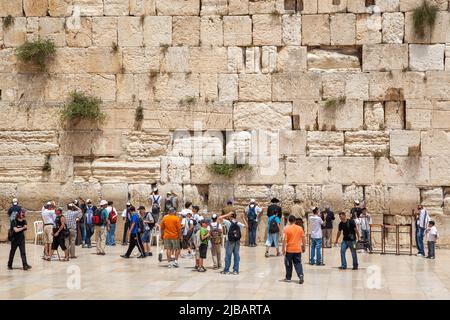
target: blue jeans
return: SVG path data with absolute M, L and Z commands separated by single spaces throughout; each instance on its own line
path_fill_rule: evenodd
M 91 245 L 91 238 L 94 232 L 94 225 L 92 224 L 85 224 L 86 232 L 86 239 L 85 244 L 89 246 Z
M 257 225 L 257 221 L 255 220 L 250 220 L 249 218 L 248 223 L 249 241 L 249 245 L 256 245 L 256 237 Z
M 275 247 L 278 251 L 278 246 L 279 233 L 270 233 L 269 231 L 268 236 L 266 243 L 266 246 L 269 247 L 271 247 L 273 243 Z
M 226 248 L 225 265 L 224 272 L 229 272 L 229 270 L 231 265 L 231 261 L 232 253 L 234 256 L 233 271 L 235 272 L 239 272 L 239 265 L 240 257 L 239 253 L 240 245 L 240 241 L 227 241 L 226 244 Z
M 286 279 L 291 280 L 293 267 L 294 267 L 299 278 L 303 276 L 303 270 L 301 262 L 301 253 L 290 253 L 286 252 L 285 259 L 284 258 L 286 273 Z
M 86 242 L 86 231 L 85 222 L 84 224 L 83 222 L 79 224 L 80 226 L 81 235 L 82 239 L 82 244 L 85 244 Z
M 317 265 L 320 265 L 322 262 L 321 252 L 322 246 L 322 238 L 311 238 L 311 247 L 310 264 L 314 264 L 315 262 L 315 253 L 317 253 Z
M 425 255 L 424 246 L 424 242 L 423 242 L 425 230 L 425 228 L 418 227 L 418 233 L 417 237 L 418 237 L 417 241 L 417 245 L 418 253 L 424 255 Z
M 342 268 L 346 269 L 347 267 L 346 254 L 347 249 L 349 248 L 351 252 L 352 257 L 353 267 L 358 267 L 358 262 L 356 248 L 356 242 L 354 241 L 347 241 L 343 240 L 341 244 L 341 264 Z
M 107 231 L 106 240 L 106 245 L 113 246 L 111 245 L 115 245 L 115 236 L 116 224 L 110 224 L 110 228 L 108 232 Z
M 428 257 L 433 258 L 435 257 L 435 242 L 433 241 L 428 241 Z

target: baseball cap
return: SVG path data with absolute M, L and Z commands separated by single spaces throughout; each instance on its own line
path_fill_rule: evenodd
M 354 203 L 356 204 L 360 204 L 359 200 L 355 200 Z
M 17 198 L 13 198 L 12 203 L 16 205 L 18 203 L 18 199 Z
M 128 202 L 127 201 L 126 206 L 131 206 L 131 204 L 132 203 Z
M 154 192 L 158 191 L 158 188 L 154 188 L 153 190 Z
M 257 201 L 255 199 L 251 199 L 250 202 L 251 203 L 255 203 Z
M 48 206 L 52 205 L 52 202 L 49 201 L 45 204 Z
M 213 218 L 214 220 L 218 218 L 218 215 L 217 214 L 213 214 L 212 216 L 212 220 Z
M 92 203 L 92 200 L 91 199 L 87 199 L 86 202 L 87 203 Z
M 101 200 L 100 202 L 100 206 L 106 205 L 109 203 L 105 200 Z

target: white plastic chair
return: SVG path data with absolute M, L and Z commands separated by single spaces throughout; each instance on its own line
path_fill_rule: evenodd
M 38 242 L 38 240 L 40 245 L 43 241 L 43 236 L 44 232 L 43 229 L 44 225 L 43 221 L 35 221 L 34 224 L 35 237 L 34 244 L 36 245 Z
M 159 254 L 159 248 L 160 238 L 161 232 L 159 224 L 155 224 L 154 228 L 152 229 L 150 238 L 151 242 L 152 245 L 153 243 L 153 238 L 155 238 L 156 239 L 157 251 Z

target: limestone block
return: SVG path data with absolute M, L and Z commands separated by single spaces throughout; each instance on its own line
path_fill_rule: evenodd
M 450 129 L 450 102 L 448 101 L 436 101 L 432 112 L 432 127 L 435 129 Z
M 149 202 L 149 198 L 153 190 L 152 185 L 146 184 L 129 184 L 127 193 L 129 193 L 130 197 L 129 201 L 134 204 L 137 204 L 146 206 L 146 207 L 150 205 Z M 120 207 L 124 207 L 124 203 L 116 203 L 116 208 Z
M 123 207 L 124 205 L 128 200 L 128 185 L 125 183 L 119 183 L 111 184 L 107 183 L 101 185 L 100 196 L 101 199 L 109 201 L 113 201 L 115 207 Z
M 118 42 L 119 46 L 136 47 L 140 47 L 144 42 L 144 38 L 142 30 L 142 25 L 141 21 L 139 17 L 118 17 Z M 158 46 L 158 43 L 148 43 L 146 37 L 145 44 L 149 46 Z M 146 20 L 151 17 L 146 17 Z M 162 34 L 164 29 L 161 29 Z M 143 27 L 147 26 L 147 24 Z
M 399 12 L 389 13 L 391 12 L 387 12 L 382 15 L 383 20 L 382 21 L 382 31 L 383 43 L 394 43 L 399 44 L 403 43 L 404 33 L 404 29 L 405 19 L 403 13 Z
M 445 54 L 446 58 L 445 63 L 445 68 L 446 70 L 450 70 L 450 45 L 446 45 L 446 52 Z
M 248 16 L 227 16 L 223 18 L 224 46 L 248 46 L 252 44 L 252 19 Z
M 330 45 L 330 22 L 329 15 L 302 15 L 302 45 Z
M 277 57 L 277 70 L 280 72 L 298 72 L 306 70 L 307 66 L 307 47 L 297 46 L 285 46 L 278 52 Z
M 134 159 L 144 160 L 149 157 L 162 156 L 166 154 L 168 150 L 168 146 L 170 142 L 170 136 L 168 131 L 162 130 L 147 130 L 145 131 L 132 131 L 127 134 L 125 139 L 121 142 L 123 143 L 122 148 L 126 150 L 126 154 L 129 160 Z
M 161 183 L 190 183 L 190 165 L 191 163 L 189 158 L 185 157 L 161 157 Z
M 178 16 L 173 18 L 173 33 L 172 38 L 174 46 L 175 45 L 198 46 L 200 39 L 200 18 L 193 16 Z
M 290 129 L 291 125 L 292 103 L 273 103 L 239 102 L 235 104 L 233 115 L 234 128 L 239 130 L 254 129 L 254 123 L 258 123 L 258 128 L 263 129 Z
M 284 45 L 301 45 L 301 15 L 282 15 L 282 41 Z
M 383 130 L 384 128 L 384 112 L 385 114 L 384 108 L 382 103 L 376 102 L 367 102 L 364 106 L 364 124 L 366 129 L 369 130 Z
M 404 127 L 405 111 L 404 104 L 401 102 L 390 101 L 386 101 L 385 104 L 385 128 L 388 129 L 403 129 Z
M 420 131 L 402 130 L 391 130 L 390 133 L 390 156 L 405 156 L 414 155 L 410 153 L 412 153 L 414 149 L 420 147 Z
M 338 72 L 332 73 L 327 73 L 322 76 L 322 99 L 334 98 L 338 98 L 344 96 L 345 96 L 346 79 L 346 75 Z
M 147 15 L 155 15 L 156 13 L 156 0 L 130 0 L 129 3 L 129 7 L 130 15 L 138 16 Z
M 376 162 L 375 175 L 376 181 L 388 184 L 407 184 L 426 185 L 430 184 L 430 161 L 428 157 L 402 157 L 398 156 L 390 159 L 384 158 L 379 158 Z
M 223 47 L 190 47 L 190 63 L 192 72 L 197 73 L 226 73 L 228 68 L 227 67 L 227 48 Z
M 18 198 L 20 205 L 28 210 L 40 211 L 43 205 L 50 200 L 54 200 L 58 205 L 61 194 L 61 185 L 58 183 L 41 183 L 37 182 L 35 183 L 18 183 L 17 188 Z
M 206 188 L 201 188 L 204 186 L 187 185 L 183 185 L 183 200 L 187 200 L 197 204 L 200 208 L 201 211 L 207 209 L 210 213 L 215 208 L 209 205 L 211 199 L 210 197 L 211 195 L 217 199 L 218 193 L 217 186 L 216 188 L 210 185 Z M 222 205 L 218 206 L 216 203 L 216 208 L 221 209 Z M 201 193 L 205 191 L 207 192 L 205 194 Z
M 388 206 L 387 200 L 388 196 L 388 188 L 383 185 L 368 185 L 370 186 L 365 186 L 364 190 L 365 198 L 365 202 L 366 206 L 371 214 L 382 214 L 387 212 Z
M 229 0 L 228 3 L 228 14 L 231 15 L 244 15 L 248 14 L 249 2 L 249 0 Z
M 126 161 L 110 158 L 100 158 L 93 161 L 90 168 L 92 177 L 103 183 L 114 183 L 118 182 L 137 183 L 155 183 L 160 177 L 160 158 L 155 158 L 151 160 L 136 162 Z M 77 173 L 77 169 L 75 165 L 75 173 Z
M 240 73 L 245 71 L 244 50 L 243 48 L 237 47 L 228 47 L 227 54 L 227 66 L 228 72 L 233 73 Z
M 295 99 L 293 105 L 293 115 L 294 125 L 293 129 L 299 129 L 308 131 L 311 130 L 318 130 L 318 116 L 319 104 L 312 100 L 303 100 Z
M 0 182 L 18 182 L 25 181 L 32 182 L 41 181 L 43 178 L 43 173 L 42 169 L 46 159 L 45 155 L 21 155 L 19 156 L 4 156 L 0 157 Z
M 29 155 L 36 154 L 34 155 L 47 154 L 57 154 L 59 147 L 57 139 L 57 135 L 55 131 L 0 131 L 0 154 L 9 155 Z
M 14 53 L 14 48 L 10 48 L 6 49 L 6 48 L 0 51 L 0 73 L 12 73 L 15 69 L 16 57 Z
M 295 198 L 295 190 L 294 186 L 288 185 L 272 185 L 269 192 L 269 196 L 267 200 L 266 199 L 267 203 L 273 198 L 278 198 L 276 199 L 280 200 L 280 204 L 283 210 L 283 212 L 287 210 L 290 206 L 291 207 Z
M 322 186 L 322 200 L 320 206 L 329 205 L 334 212 L 337 213 L 341 210 L 343 209 L 343 189 L 342 185 L 338 184 L 328 184 L 330 185 L 326 185 Z
M 92 17 L 92 41 L 95 46 L 104 46 L 111 47 L 113 43 L 118 44 L 118 19 L 114 17 Z M 123 39 L 122 41 L 126 43 L 129 41 L 125 39 L 126 35 L 127 34 L 123 34 L 121 39 Z M 122 21 L 122 25 L 125 23 Z M 119 33 L 123 32 L 119 30 Z
M 313 131 L 309 131 L 307 135 L 307 152 L 308 156 L 343 156 L 344 134 L 341 132 L 335 132 Z
M 390 186 L 388 189 L 389 194 L 388 195 L 389 213 L 392 214 L 410 215 L 412 209 L 416 207 L 420 202 L 420 191 L 417 187 L 411 186 Z
M 444 199 L 443 188 L 439 187 L 440 188 L 421 189 L 421 203 L 426 209 L 429 213 L 431 215 L 442 215 L 443 213 L 443 203 Z
M 92 19 L 84 17 L 80 19 L 81 23 L 80 28 L 76 30 L 72 30 L 69 28 L 66 29 L 66 39 L 68 47 L 88 47 L 92 45 Z
M 331 157 L 330 156 L 328 166 L 332 168 L 329 172 L 330 182 L 342 184 L 350 184 L 354 183 L 359 184 L 372 184 L 374 181 L 374 159 L 370 157 Z
M 205 102 L 214 101 L 216 101 L 218 97 L 218 83 L 217 74 L 200 74 L 200 99 L 205 100 Z
M 444 70 L 444 60 L 445 46 L 444 44 L 426 45 L 414 44 L 409 45 L 409 52 L 410 70 L 420 71 L 439 70 Z
M 48 5 L 48 0 L 23 0 L 23 8 L 25 15 L 25 16 L 29 17 L 36 16 L 45 16 L 47 15 Z
M 0 74 L 0 88 L 2 91 L 2 100 L 6 102 L 11 102 L 15 101 L 18 97 L 17 95 L 18 91 L 18 82 L 17 78 L 12 75 L 8 74 L 2 74 L 4 73 Z
M 73 156 L 68 156 L 52 155 L 49 160 L 51 168 L 50 177 L 50 181 L 55 182 L 59 182 L 64 183 L 72 180 L 73 176 Z
M 260 48 L 256 47 L 248 47 L 246 48 L 245 49 L 245 62 L 244 60 L 245 68 L 245 72 L 248 73 L 255 73 L 256 71 L 256 67 L 255 67 L 258 63 L 258 61 L 256 61 L 256 51 Z
M 155 89 L 155 99 L 158 101 L 173 101 L 178 102 L 182 99 L 189 97 L 199 97 L 199 76 L 194 74 L 189 76 L 184 74 L 174 74 L 170 76 L 168 75 L 162 75 L 158 77 L 156 82 Z
M 332 15 L 330 20 L 331 40 L 331 45 L 355 45 L 356 27 L 356 15 L 350 13 L 348 14 L 338 14 Z
M 80 9 L 81 16 L 103 16 L 104 12 L 104 8 L 103 1 L 101 0 L 73 0 L 72 2 L 74 6 L 78 6 Z
M 303 183 L 320 184 L 324 184 L 328 183 L 328 157 L 313 157 L 300 156 L 296 157 L 288 158 L 286 165 L 286 173 L 287 171 L 286 182 L 289 184 L 299 184 Z
M 16 17 L 14 20 L 14 24 L 9 27 L 8 29 L 4 30 L 3 31 L 4 35 L 3 36 L 3 42 L 6 47 L 17 47 L 21 45 L 25 42 L 26 38 L 27 19 L 25 18 Z
M 156 0 L 156 7 L 158 15 L 167 16 L 180 16 L 185 15 L 198 16 L 200 9 L 200 0 L 173 0 L 169 1 L 163 0 Z
M 109 0 L 105 2 L 104 3 L 104 15 L 107 16 L 125 16 L 129 15 L 129 5 L 128 1 L 118 0 Z
M 271 75 L 255 74 L 240 74 L 239 77 L 239 100 L 244 101 L 271 101 Z
M 406 129 L 426 129 L 431 127 L 431 123 L 432 109 L 433 107 L 430 101 L 426 100 L 407 100 L 406 103 Z
M 354 201 L 356 200 L 360 200 L 360 201 L 364 199 L 364 191 L 363 187 L 357 184 L 352 184 L 343 187 L 343 211 L 346 212 L 350 212 L 351 209 L 354 205 Z
M 281 12 L 277 10 L 276 1 L 278 0 L 252 0 L 250 1 L 249 2 L 249 14 L 253 15 L 256 14 L 262 14 L 262 13 L 266 14 L 271 13 L 276 14 Z
M 264 186 L 256 186 L 240 185 L 236 185 L 234 189 L 234 195 L 236 199 L 244 199 L 248 202 L 249 200 L 253 198 L 259 202 L 260 201 L 264 201 L 269 198 L 271 191 L 270 187 Z
M 222 133 L 218 133 L 214 134 L 213 132 L 207 133 L 201 135 L 197 134 L 197 135 L 186 134 L 182 132 L 174 134 L 172 147 L 170 154 L 174 156 L 195 157 L 193 161 L 201 163 L 212 163 L 216 160 L 222 160 L 222 156 L 224 152 L 223 148 L 224 144 Z
M 431 184 L 436 185 L 448 185 L 450 182 L 450 161 L 448 156 L 441 156 L 437 157 L 430 157 L 430 172 Z
M 312 213 L 310 208 L 316 206 L 320 206 L 323 202 L 323 190 L 322 186 L 308 185 L 301 184 L 296 186 L 296 191 L 297 199 L 303 200 L 303 207 L 308 214 Z
M 188 47 L 169 47 L 162 56 L 161 63 L 161 72 L 165 72 L 169 73 L 176 72 L 190 72 L 189 59 L 189 51 Z
M 272 45 L 279 46 L 282 44 L 281 40 L 282 38 L 281 17 L 272 15 L 263 15 L 257 14 L 252 16 L 253 24 L 253 45 Z
M 121 69 L 121 57 L 112 51 L 108 48 L 102 47 L 91 47 L 87 49 L 86 54 L 87 59 L 86 62 L 86 71 L 94 73 L 118 73 Z
M 130 73 L 146 73 L 159 71 L 160 65 L 160 51 L 158 47 L 150 47 L 142 48 L 132 47 L 130 48 L 125 48 L 122 50 L 123 64 L 124 69 L 125 67 L 125 72 Z
M 200 24 L 200 44 L 203 46 L 222 46 L 224 42 L 224 30 L 223 21 L 221 16 L 202 16 Z
M 212 15 L 227 15 L 228 13 L 228 0 L 204 0 L 202 1 L 201 2 L 201 10 L 200 14 L 203 16 Z
M 304 14 L 316 14 L 318 11 L 318 1 L 316 0 L 303 0 L 303 9 L 301 13 Z
M 418 0 L 400 0 L 400 11 L 413 11 L 413 10 L 421 5 L 422 1 Z M 439 10 L 447 10 L 448 6 L 448 4 L 446 0 L 430 0 L 427 2 L 431 5 L 433 5 L 437 6 Z
M 321 79 L 320 74 L 312 73 L 293 72 L 291 73 L 278 73 L 272 75 L 272 101 L 291 101 L 295 99 L 310 100 L 319 99 L 320 95 L 319 89 L 321 85 Z
M 8 210 L 11 205 L 12 201 L 13 198 L 17 198 L 17 186 L 16 184 L 2 183 L 0 190 L 0 210 L 4 211 Z
M 277 67 L 277 47 L 275 46 L 263 46 L 261 50 L 261 70 L 259 70 L 263 73 L 272 73 L 276 71 Z
M 437 99 L 447 100 L 450 95 L 450 72 L 429 71 L 431 72 L 427 72 L 426 91 L 426 98 Z
M 334 71 L 360 71 L 361 67 L 359 59 L 357 55 L 351 54 L 347 54 L 343 52 L 339 52 L 335 50 L 312 49 L 308 50 L 307 59 L 308 70 L 315 71 L 329 70 Z
M 172 18 L 167 16 L 162 17 L 160 16 L 146 16 L 144 22 L 143 26 L 144 34 L 144 42 L 145 46 L 149 46 L 172 45 Z M 138 20 L 141 18 L 137 18 Z
M 0 16 L 5 17 L 9 15 L 14 16 L 12 17 L 22 16 L 23 14 L 22 4 L 22 0 L 10 0 L 6 1 L 1 1 L 0 4 Z
M 425 95 L 426 84 L 429 82 L 425 80 L 424 74 L 419 72 L 403 72 L 394 70 L 393 72 L 378 72 L 380 73 L 372 72 L 369 76 L 369 99 L 375 101 L 395 101 L 400 102 L 406 99 L 423 99 Z
M 366 7 L 366 1 L 364 0 L 347 0 L 347 10 L 348 12 L 357 13 L 365 13 L 369 12 L 370 8 Z
M 450 189 L 448 188 L 444 188 L 444 206 L 443 211 L 444 209 L 444 214 L 449 215 L 450 213 Z
M 427 131 L 421 131 L 421 152 L 423 156 L 446 156 L 450 155 L 450 132 L 439 130 L 431 130 Z
M 291 156 L 306 155 L 306 147 L 307 135 L 305 131 L 293 130 L 281 130 L 280 135 L 280 154 L 282 155 Z
M 355 99 L 367 100 L 369 97 L 369 78 L 367 74 L 358 72 L 356 73 L 351 73 L 347 75 L 345 87 L 345 94 L 346 98 L 350 100 Z
M 50 16 L 55 17 L 66 17 L 71 15 L 72 14 L 72 10 L 71 6 L 72 4 L 72 0 L 48 0 L 48 12 Z
M 219 74 L 217 79 L 218 83 L 218 96 L 220 102 L 232 102 L 238 100 L 238 96 L 239 92 L 238 89 L 238 85 L 239 79 L 237 74 Z
M 362 129 L 363 125 L 363 113 L 364 109 L 363 106 L 363 102 L 359 100 L 346 100 L 345 104 L 334 107 L 327 107 L 325 103 L 320 104 L 318 116 L 318 127 L 323 130 L 326 128 L 328 130 L 358 130 Z
M 408 66 L 408 45 L 392 44 L 382 44 L 380 45 L 367 45 L 363 46 L 363 70 L 366 71 L 402 70 Z
M 97 182 L 89 182 L 76 181 L 69 183 L 67 183 L 61 186 L 61 190 L 60 192 L 61 196 L 59 202 L 64 204 L 72 201 L 80 197 L 86 200 L 91 199 L 94 204 L 98 204 L 100 200 L 101 185 Z
M 326 13 L 341 12 L 345 12 L 347 7 L 347 1 L 349 0 L 340 0 L 336 1 L 332 0 L 321 0 L 323 1 L 318 1 L 318 13 Z
M 253 131 L 232 131 L 226 133 L 226 158 L 227 162 L 232 162 L 233 160 L 238 163 L 244 163 L 249 162 L 251 155 L 257 151 L 257 144 L 255 141 L 255 136 L 257 133 Z
M 389 152 L 389 135 L 387 132 L 373 131 L 360 131 L 354 132 L 347 131 L 345 134 L 345 154 L 349 156 L 369 156 L 371 155 L 377 157 L 384 156 L 388 156 Z
M 382 30 L 382 21 L 381 14 L 358 14 L 356 24 L 356 44 L 377 44 L 381 43 L 382 37 L 381 28 Z
M 444 11 L 439 11 L 437 14 L 435 24 L 433 30 L 432 28 L 431 37 L 431 43 L 449 43 L 450 41 L 449 22 L 450 16 L 450 12 Z M 443 1 L 445 0 L 440 0 Z

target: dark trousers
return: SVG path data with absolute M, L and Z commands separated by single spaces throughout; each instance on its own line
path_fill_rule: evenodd
M 94 232 L 94 226 L 91 224 L 85 224 L 86 233 L 86 237 L 85 244 L 90 246 L 91 244 L 91 238 Z
M 138 232 L 138 234 L 131 234 L 130 236 L 130 240 L 128 249 L 125 255 L 129 257 L 136 245 L 141 255 L 145 255 L 144 250 L 141 238 L 141 236 Z
M 293 266 L 299 278 L 303 277 L 303 270 L 301 262 L 301 253 L 290 253 L 286 252 L 284 261 L 285 263 L 286 275 L 286 279 L 291 280 L 292 276 Z
M 249 218 L 248 223 L 249 241 L 249 245 L 256 245 L 256 239 L 257 225 L 257 221 L 255 220 L 250 220 Z
M 427 242 L 428 246 L 428 257 L 433 258 L 435 257 L 435 242 L 433 241 L 429 241 Z
M 126 221 L 124 226 L 123 233 L 123 237 L 122 244 L 128 243 L 127 242 L 127 238 L 126 238 L 129 226 L 130 226 L 130 222 L 128 221 Z
M 13 261 L 17 248 L 19 248 L 23 266 L 24 267 L 28 265 L 26 256 L 25 245 L 25 239 L 15 240 L 13 238 L 13 241 L 11 241 L 11 247 L 9 256 L 8 267 L 12 267 L 13 263 Z

